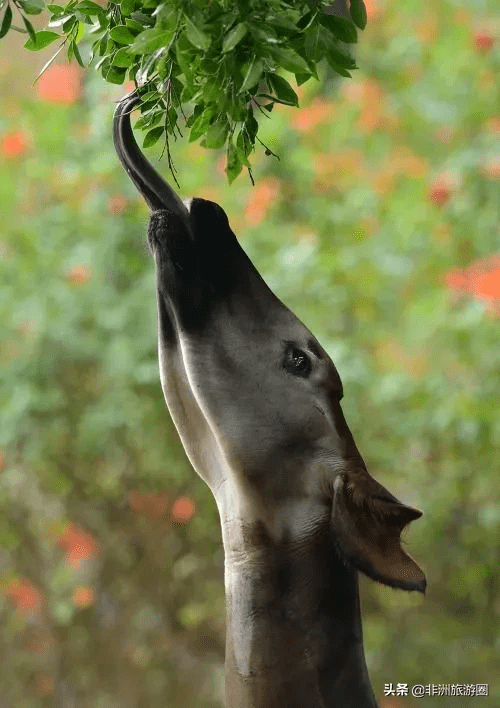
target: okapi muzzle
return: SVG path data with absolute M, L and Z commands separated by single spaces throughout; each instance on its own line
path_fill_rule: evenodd
M 340 403 L 343 393 L 340 376 L 325 350 L 292 312 L 271 292 L 239 244 L 220 205 L 198 198 L 183 202 L 143 156 L 134 140 L 129 115 L 139 99 L 134 93 L 118 104 L 114 120 L 114 142 L 120 161 L 151 209 L 148 240 L 156 268 L 160 376 L 165 399 L 191 464 L 213 492 L 220 513 L 226 562 L 226 594 L 228 610 L 226 693 L 229 707 L 268 708 L 279 704 L 290 708 L 375 706 L 364 662 L 356 570 L 391 587 L 425 592 L 425 574 L 401 546 L 401 530 L 422 513 L 401 503 L 369 474 L 345 420 Z

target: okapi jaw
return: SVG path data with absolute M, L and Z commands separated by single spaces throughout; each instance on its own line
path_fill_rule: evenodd
M 119 106 L 115 115 L 115 142 L 120 160 L 152 209 L 148 241 L 156 263 L 160 376 L 166 401 L 191 463 L 213 492 L 220 513 L 226 564 L 225 574 L 228 620 L 226 687 L 229 707 L 266 708 L 273 706 L 368 708 L 375 706 L 364 661 L 356 570 L 388 586 L 424 592 L 426 583 L 423 572 L 401 547 L 400 531 L 422 513 L 401 503 L 369 475 L 341 410 L 342 385 L 336 367 L 311 333 L 268 288 L 238 243 L 220 206 L 200 198 L 183 203 L 139 152 L 131 131 L 129 113 L 135 99 L 132 95 Z

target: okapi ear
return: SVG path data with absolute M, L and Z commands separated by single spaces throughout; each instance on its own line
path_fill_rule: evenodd
M 339 474 L 334 483 L 334 493 L 332 513 L 332 524 L 339 548 L 343 556 L 357 568 L 374 580 L 390 586 L 410 591 L 415 590 L 425 593 L 426 585 L 425 575 L 413 559 L 402 549 L 400 534 L 404 527 L 422 515 L 421 511 L 404 505 L 368 474 L 366 470 L 362 470 Z

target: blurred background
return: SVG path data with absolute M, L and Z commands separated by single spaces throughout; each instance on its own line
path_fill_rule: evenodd
M 425 511 L 406 535 L 406 547 L 426 571 L 429 589 L 424 599 L 361 579 L 366 656 L 380 708 L 500 706 L 500 582 L 498 570 L 500 535 L 500 344 L 500 11 L 496 0 L 369 0 L 369 22 L 356 50 L 359 69 L 351 81 L 328 74 L 300 88 L 301 109 L 276 107 L 261 136 L 281 159 L 254 154 L 255 187 L 244 173 L 228 188 L 222 155 L 180 139 L 172 147 L 182 193 L 220 201 L 242 243 L 270 286 L 316 335 L 333 358 L 345 384 L 344 412 L 371 473 L 400 499 Z M 222 705 L 224 643 L 223 557 L 217 509 L 209 491 L 190 468 L 164 404 L 158 376 L 154 268 L 144 241 L 149 213 L 118 163 L 111 141 L 113 103 L 126 91 L 60 60 L 33 87 L 33 80 L 52 51 L 32 55 L 21 47 L 25 38 L 12 32 L 0 46 L 0 708 L 214 708 Z M 400 684 L 489 684 L 489 697 L 385 696 Z

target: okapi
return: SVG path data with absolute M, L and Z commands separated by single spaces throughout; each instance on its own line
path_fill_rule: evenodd
M 225 587 L 227 611 L 225 690 L 227 708 L 377 708 L 364 657 L 357 571 L 396 589 L 425 591 L 426 581 L 422 570 L 401 547 L 400 531 L 423 512 L 403 504 L 370 475 L 352 437 L 341 408 L 342 381 L 330 357 L 303 323 L 271 292 L 236 239 L 223 209 L 216 203 L 197 197 L 183 202 L 140 152 L 133 135 L 129 115 L 140 99 L 134 92 L 117 105 L 114 120 L 114 144 L 123 166 L 152 211 L 147 239 L 156 265 L 159 371 L 165 400 L 191 464 L 213 493 L 220 516 L 225 559 Z

